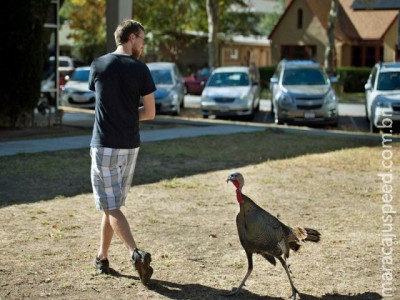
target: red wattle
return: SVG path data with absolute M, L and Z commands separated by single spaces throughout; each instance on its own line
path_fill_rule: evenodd
M 236 191 L 238 204 L 239 203 L 241 204 L 244 203 L 244 201 L 242 197 L 241 191 L 238 189 Z

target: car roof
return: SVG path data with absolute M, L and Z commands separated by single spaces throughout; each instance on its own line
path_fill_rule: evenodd
M 313 68 L 319 68 L 321 67 L 320 63 L 317 62 L 312 60 L 282 60 L 281 62 L 285 67 L 298 68 L 310 67 Z
M 161 69 L 159 68 L 165 69 L 169 69 L 174 67 L 175 65 L 175 63 L 171 62 L 150 62 L 152 63 L 147 63 L 147 65 L 149 68 L 150 69 Z
M 386 72 L 393 71 L 400 71 L 400 62 L 387 62 L 383 63 L 378 63 L 380 66 L 380 72 L 383 72 L 388 71 Z
M 249 67 L 245 66 L 227 66 L 223 67 L 219 67 L 214 70 L 213 73 L 233 72 L 249 72 Z

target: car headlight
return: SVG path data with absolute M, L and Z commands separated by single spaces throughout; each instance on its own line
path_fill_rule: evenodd
M 293 100 L 290 94 L 286 93 L 281 93 L 279 96 L 278 100 L 281 104 L 282 105 L 291 105 L 293 104 Z
M 251 95 L 250 91 L 247 91 L 243 92 L 239 99 L 239 100 L 243 100 L 246 101 L 250 100 L 251 96 Z
M 336 95 L 332 89 L 330 89 L 328 93 L 325 95 L 324 100 L 327 104 L 335 104 L 337 101 L 337 99 Z
M 389 108 L 390 106 L 390 102 L 386 100 L 383 98 L 378 98 L 376 101 L 376 107 L 385 108 Z
M 168 99 L 171 103 L 175 103 L 178 102 L 178 97 L 179 99 L 177 92 L 175 91 L 170 91 L 170 93 L 168 95 Z

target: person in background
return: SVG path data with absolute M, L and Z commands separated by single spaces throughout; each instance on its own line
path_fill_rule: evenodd
M 131 260 L 139 274 L 141 282 L 146 285 L 152 276 L 153 270 L 150 264 L 152 254 L 138 249 L 127 220 L 120 207 L 125 205 L 125 200 L 131 185 L 140 144 L 139 121 L 155 119 L 155 106 L 154 93 L 156 89 L 149 70 L 145 64 L 138 60 L 144 48 L 145 42 L 145 29 L 140 23 L 133 20 L 125 20 L 118 25 L 114 34 L 117 46 L 115 51 L 99 57 L 92 62 L 89 79 L 89 89 L 95 91 L 96 97 L 94 128 L 90 145 L 91 163 L 91 180 L 96 207 L 102 213 L 100 246 L 94 264 L 98 273 L 110 273 L 108 251 L 115 232 L 129 251 Z M 141 97 L 144 105 L 138 105 Z

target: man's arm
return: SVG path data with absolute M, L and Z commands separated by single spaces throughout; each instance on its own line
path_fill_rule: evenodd
M 139 107 L 139 121 L 150 120 L 154 119 L 155 117 L 156 110 L 155 109 L 155 104 L 154 93 L 151 93 L 142 97 L 143 102 L 143 106 Z

